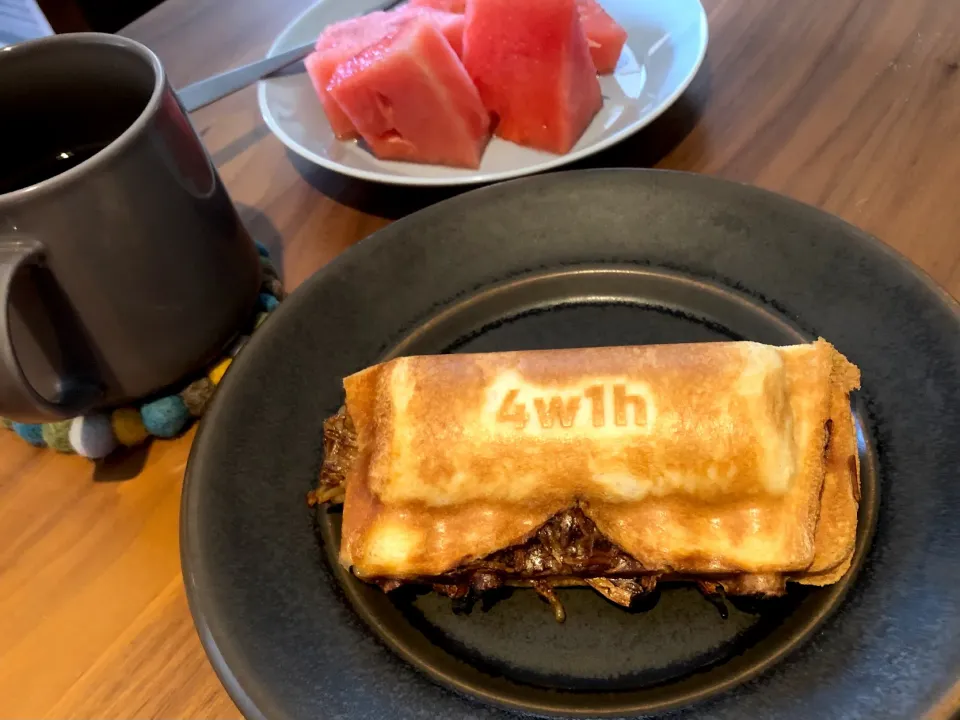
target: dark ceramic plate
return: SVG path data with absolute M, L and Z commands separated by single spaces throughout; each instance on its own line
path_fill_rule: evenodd
M 630 716 L 678 708 L 676 717 L 699 713 L 715 718 L 907 718 L 938 707 L 960 677 L 960 322 L 957 305 L 915 268 L 874 240 L 829 215 L 765 192 L 700 176 L 642 171 L 600 171 L 542 176 L 470 192 L 410 216 L 363 242 L 306 282 L 263 327 L 231 369 L 198 435 L 187 472 L 182 515 L 182 557 L 190 607 L 213 665 L 239 708 L 250 718 L 508 718 L 524 712 L 543 715 Z M 560 626 L 533 592 L 522 590 L 465 614 L 452 613 L 451 601 L 432 594 L 384 594 L 351 578 L 335 563 L 340 516 L 325 510 L 315 519 L 304 503 L 321 463 L 321 422 L 342 403 L 340 378 L 390 355 L 745 339 L 785 345 L 823 335 L 863 369 L 863 387 L 855 402 L 860 429 L 864 488 L 856 566 L 840 584 L 824 589 L 796 588 L 780 601 L 730 606 L 728 619 L 690 587 L 666 587 L 646 607 L 627 612 L 587 590 L 563 591 L 568 620 Z

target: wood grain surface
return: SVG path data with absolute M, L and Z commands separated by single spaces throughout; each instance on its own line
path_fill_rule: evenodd
M 837 214 L 883 239 L 917 263 L 955 296 L 960 295 L 960 150 L 960 0 L 705 0 L 712 37 L 705 65 L 689 91 L 654 126 L 581 166 L 653 166 L 709 173 L 779 191 Z M 179 570 L 177 523 L 181 482 L 192 435 L 100 464 L 33 449 L 6 432 L 0 433 L 0 717 L 148 717 L 233 718 L 239 714 L 213 675 L 190 620 Z M 291 289 L 345 248 L 398 217 L 451 194 L 445 191 L 401 190 L 352 181 L 305 165 L 287 154 L 259 118 L 253 88 L 194 113 L 194 121 L 252 232 L 274 252 Z M 152 47 L 165 63 L 177 87 L 263 55 L 275 35 L 312 0 L 169 0 L 124 31 Z M 944 689 L 932 717 L 947 717 L 960 701 L 960 685 Z

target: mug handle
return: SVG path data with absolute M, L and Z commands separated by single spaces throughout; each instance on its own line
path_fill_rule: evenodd
M 44 268 L 45 250 L 40 241 L 18 235 L 15 239 L 0 237 L 0 416 L 19 422 L 51 422 L 81 415 L 90 409 L 102 394 L 99 384 L 82 381 L 75 377 L 65 376 L 56 371 L 57 400 L 52 402 L 39 393 L 27 377 L 14 345 L 14 323 L 12 308 L 14 282 L 19 276 L 33 267 Z M 45 322 L 53 327 L 60 318 L 44 317 Z

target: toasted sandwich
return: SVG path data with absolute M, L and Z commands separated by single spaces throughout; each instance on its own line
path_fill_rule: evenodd
M 849 569 L 854 550 L 859 496 L 859 465 L 850 393 L 860 386 L 859 370 L 827 342 L 781 347 L 744 342 L 404 357 L 371 367 L 345 379 L 346 405 L 325 423 L 325 458 L 311 504 L 344 503 L 340 562 L 357 577 L 390 590 L 408 583 L 425 584 L 456 599 L 507 585 L 533 587 L 562 614 L 555 587 L 587 585 L 617 604 L 627 605 L 665 580 L 693 581 L 709 593 L 776 596 L 785 593 L 787 581 L 820 586 L 837 582 Z

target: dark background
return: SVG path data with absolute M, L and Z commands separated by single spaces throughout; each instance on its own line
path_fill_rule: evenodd
M 116 32 L 154 7 L 160 4 L 163 0 L 37 0 L 40 6 L 56 33 L 88 31 Z

